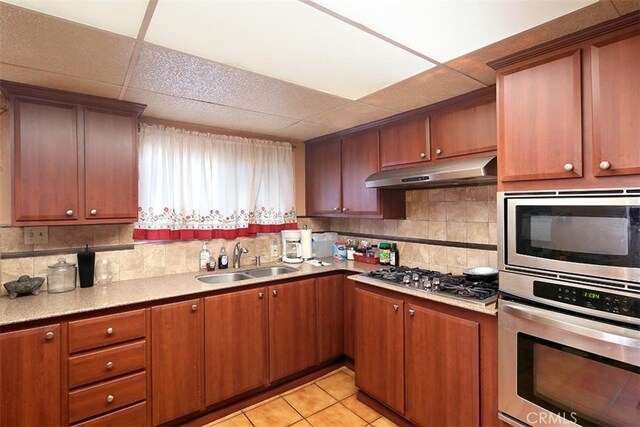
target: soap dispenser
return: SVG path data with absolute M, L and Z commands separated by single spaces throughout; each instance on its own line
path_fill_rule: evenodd
M 223 246 L 221 249 L 218 259 L 218 268 L 221 269 L 227 269 L 228 267 L 228 256 L 227 256 L 225 247 Z
M 199 263 L 199 267 L 200 271 L 207 271 L 207 264 L 210 263 L 211 257 L 211 255 L 207 247 L 208 243 L 206 241 L 204 242 L 203 243 L 203 247 L 201 251 L 200 252 Z

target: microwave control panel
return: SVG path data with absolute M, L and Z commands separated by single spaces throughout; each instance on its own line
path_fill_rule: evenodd
M 535 280 L 533 290 L 534 296 L 563 303 L 611 313 L 636 318 L 640 318 L 640 298 L 637 298 L 604 292 L 597 290 L 586 289 L 552 283 L 544 282 Z

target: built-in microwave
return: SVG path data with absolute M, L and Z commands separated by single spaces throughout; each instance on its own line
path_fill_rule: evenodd
M 498 221 L 499 257 L 498 262 L 501 272 L 500 289 L 505 292 L 534 300 L 533 287 L 516 283 L 527 277 L 529 283 L 539 280 L 581 284 L 586 287 L 607 288 L 621 292 L 635 293 L 640 291 L 640 189 L 625 188 L 600 190 L 567 190 L 531 192 L 502 192 L 498 194 Z M 506 280 L 513 275 L 517 280 Z

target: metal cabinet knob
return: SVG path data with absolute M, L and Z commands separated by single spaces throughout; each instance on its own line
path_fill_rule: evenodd
M 92 209 L 90 212 L 90 214 L 95 216 L 97 213 L 98 212 L 97 209 Z
M 415 310 L 413 309 L 409 309 L 408 311 L 409 315 L 413 317 L 415 314 Z
M 197 311 L 198 306 L 197 304 L 193 304 L 191 307 L 191 310 L 195 312 L 196 311 Z
M 277 290 L 273 290 L 272 293 L 274 297 L 277 296 Z
M 600 169 L 605 170 L 606 170 L 610 169 L 611 165 L 610 162 L 606 161 L 602 161 L 599 165 Z
M 112 327 L 108 327 L 106 330 L 107 335 L 112 335 L 114 333 L 114 329 Z
M 335 207 L 334 210 L 335 212 L 336 210 L 336 212 L 340 210 L 340 208 L 339 207 Z
M 49 340 L 53 339 L 54 335 L 54 333 L 50 331 L 46 333 L 45 336 L 46 339 Z
M 112 395 L 108 395 L 106 399 L 107 403 L 112 403 L 115 399 L 116 398 Z
M 423 159 L 426 157 L 426 153 L 422 152 L 420 154 L 420 158 L 424 158 Z
M 70 209 L 66 211 L 66 215 L 70 217 L 73 216 L 73 210 Z
M 263 292 L 259 292 L 258 295 L 258 296 L 261 300 L 264 296 Z
M 568 163 L 563 166 L 563 167 L 565 171 L 571 171 L 575 168 L 574 167 L 571 163 Z
M 394 310 L 395 311 L 397 312 L 399 308 L 399 305 L 395 304 L 392 305 L 392 306 Z
M 107 362 L 105 369 L 106 368 L 108 370 L 112 370 L 114 366 L 113 362 L 111 361 Z
M 348 208 L 346 208 L 346 207 L 342 209 L 342 212 L 346 212 L 350 209 Z
M 438 155 L 442 154 L 442 150 L 438 148 L 438 149 L 435 150 L 435 153 Z

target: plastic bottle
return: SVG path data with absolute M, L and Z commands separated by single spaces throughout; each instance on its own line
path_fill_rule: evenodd
M 381 242 L 379 246 L 379 260 L 380 264 L 384 264 L 385 265 L 390 264 L 390 260 L 391 246 L 389 243 L 385 242 Z
M 228 256 L 227 256 L 225 247 L 222 247 L 218 258 L 218 268 L 221 269 L 227 269 L 228 267 Z
M 392 243 L 390 253 L 390 265 L 396 267 L 400 265 L 400 256 L 396 243 Z
M 208 243 L 206 241 L 204 242 L 203 243 L 203 247 L 201 251 L 200 252 L 199 263 L 199 267 L 200 271 L 207 271 L 207 263 L 209 263 L 211 258 L 211 255 L 207 247 Z

